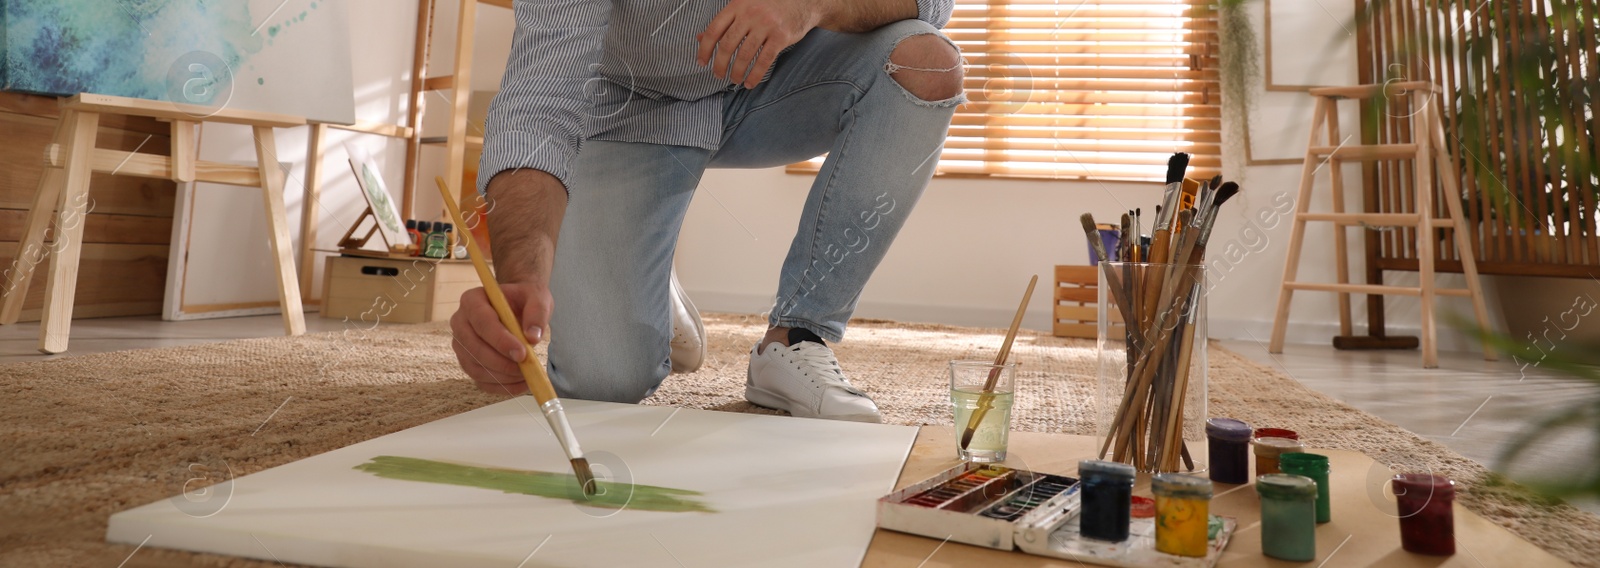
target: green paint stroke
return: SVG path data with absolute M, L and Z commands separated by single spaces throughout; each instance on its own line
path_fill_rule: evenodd
M 583 496 L 574 475 L 527 470 L 473 466 L 416 458 L 391 456 L 378 456 L 354 468 L 383 478 L 465 486 L 558 499 L 565 499 L 584 505 L 605 508 L 669 512 L 717 512 L 693 497 L 704 495 L 695 491 L 631 484 L 597 481 L 597 491 L 595 496 Z

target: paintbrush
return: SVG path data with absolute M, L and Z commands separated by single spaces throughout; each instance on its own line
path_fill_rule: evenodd
M 1086 235 L 1089 239 L 1091 246 L 1102 260 L 1100 267 L 1125 322 L 1132 322 L 1131 306 L 1127 301 L 1120 277 L 1112 269 L 1110 265 L 1110 258 L 1103 242 L 1099 238 L 1099 231 L 1091 213 L 1085 213 L 1080 216 Z
M 534 397 L 568 458 L 584 495 L 594 496 L 597 488 L 589 463 L 584 456 L 551 382 L 522 329 L 510 305 L 471 234 L 444 178 L 436 176 L 436 181 L 451 219 L 461 230 L 458 235 L 468 249 L 470 257 L 487 295 L 501 322 L 523 347 L 527 356 L 517 363 L 530 392 Z
M 967 449 L 979 424 L 992 405 L 995 387 L 1002 371 L 1026 309 L 1038 279 L 1036 274 L 1030 280 L 1020 305 L 985 384 L 977 405 L 961 438 L 961 449 Z
M 1193 220 L 1192 234 L 1185 238 L 1178 257 L 1185 267 L 1178 293 L 1185 294 L 1180 290 L 1200 284 L 1198 265 L 1204 262 L 1206 247 L 1221 205 L 1239 192 L 1240 188 L 1237 183 L 1227 182 L 1218 187 L 1207 200 L 1201 204 L 1204 208 L 1199 210 Z M 1184 395 L 1188 384 L 1189 369 L 1185 363 L 1191 355 L 1194 339 L 1194 330 L 1192 324 L 1183 332 L 1177 360 L 1179 365 L 1174 387 L 1175 397 L 1164 422 L 1163 436 L 1163 455 L 1158 458 L 1158 462 L 1163 469 L 1175 469 L 1175 461 L 1180 455 L 1172 452 L 1172 448 L 1177 447 L 1186 466 L 1193 468 L 1185 446 L 1181 445 L 1181 436 L 1177 422 L 1182 413 L 1186 399 Z M 1220 175 L 1211 182 L 1220 182 Z
M 1185 171 L 1189 162 L 1189 154 L 1179 152 L 1173 155 L 1169 160 L 1165 179 L 1166 183 L 1162 205 L 1158 207 L 1150 250 L 1146 261 L 1153 266 L 1171 262 L 1171 251 L 1172 221 L 1176 216 L 1178 203 L 1181 197 Z M 1142 295 L 1144 300 L 1141 315 L 1142 324 L 1148 329 L 1155 316 L 1154 312 L 1157 308 L 1155 302 L 1162 288 L 1164 273 L 1160 270 L 1150 270 L 1143 282 Z

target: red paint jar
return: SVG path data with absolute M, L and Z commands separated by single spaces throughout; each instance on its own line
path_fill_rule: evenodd
M 1441 556 L 1453 555 L 1455 551 L 1453 519 L 1454 484 L 1445 476 L 1419 473 L 1404 473 L 1395 476 L 1391 482 L 1396 498 L 1403 548 L 1412 553 Z
M 1292 430 L 1281 428 L 1255 428 L 1253 438 L 1284 438 L 1292 440 L 1299 440 L 1298 434 Z

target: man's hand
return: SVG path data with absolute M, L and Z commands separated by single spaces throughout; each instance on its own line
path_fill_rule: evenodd
M 528 390 L 517 363 L 531 356 L 523 345 L 502 323 L 481 286 L 467 291 L 462 295 L 458 309 L 451 319 L 452 345 L 459 363 L 480 390 L 497 394 L 519 394 Z M 538 345 L 548 327 L 553 300 L 547 288 L 533 284 L 514 282 L 500 285 L 512 309 L 518 316 L 530 345 Z
M 696 37 L 699 43 L 696 61 L 702 67 L 710 63 L 713 75 L 752 88 L 758 85 L 768 72 L 780 52 L 800 40 L 824 18 L 824 5 L 832 4 L 832 0 L 732 0 L 713 19 L 705 30 Z
M 732 0 L 713 19 L 705 30 L 696 37 L 699 43 L 696 62 L 703 66 L 711 64 L 713 75 L 753 89 L 761 82 L 781 52 L 801 39 L 814 28 L 820 27 L 832 31 L 846 33 L 863 33 L 893 22 L 919 17 L 916 0 Z
M 566 191 L 559 180 L 546 172 L 530 169 L 504 171 L 492 178 L 487 188 L 489 233 L 493 246 L 496 277 L 531 346 L 546 337 L 553 305 L 549 284 L 557 238 L 567 201 Z M 452 345 L 460 365 L 482 391 L 499 394 L 517 394 L 527 390 L 517 363 L 531 356 L 500 321 L 483 288 L 474 288 L 463 294 L 457 311 L 451 319 Z

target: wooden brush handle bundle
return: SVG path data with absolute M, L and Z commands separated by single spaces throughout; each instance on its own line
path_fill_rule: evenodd
M 1180 460 L 1187 470 L 1195 467 L 1182 438 L 1184 401 L 1191 388 L 1191 365 L 1196 341 L 1205 341 L 1205 337 L 1196 337 L 1196 305 L 1203 288 L 1201 265 L 1219 207 L 1240 190 L 1236 183 L 1222 183 L 1220 176 L 1204 182 L 1183 179 L 1188 162 L 1187 154 L 1178 153 L 1169 162 L 1164 196 L 1149 237 L 1138 234 L 1143 229 L 1138 210 L 1123 216 L 1121 241 L 1118 251 L 1124 270 L 1116 270 L 1108 263 L 1102 264 L 1103 275 L 1126 326 L 1127 365 L 1122 394 L 1099 456 L 1130 464 L 1143 471 L 1178 471 Z M 1082 220 L 1092 244 L 1099 242 L 1092 215 L 1084 214 Z M 1102 259 L 1109 258 L 1103 250 L 1097 250 Z

